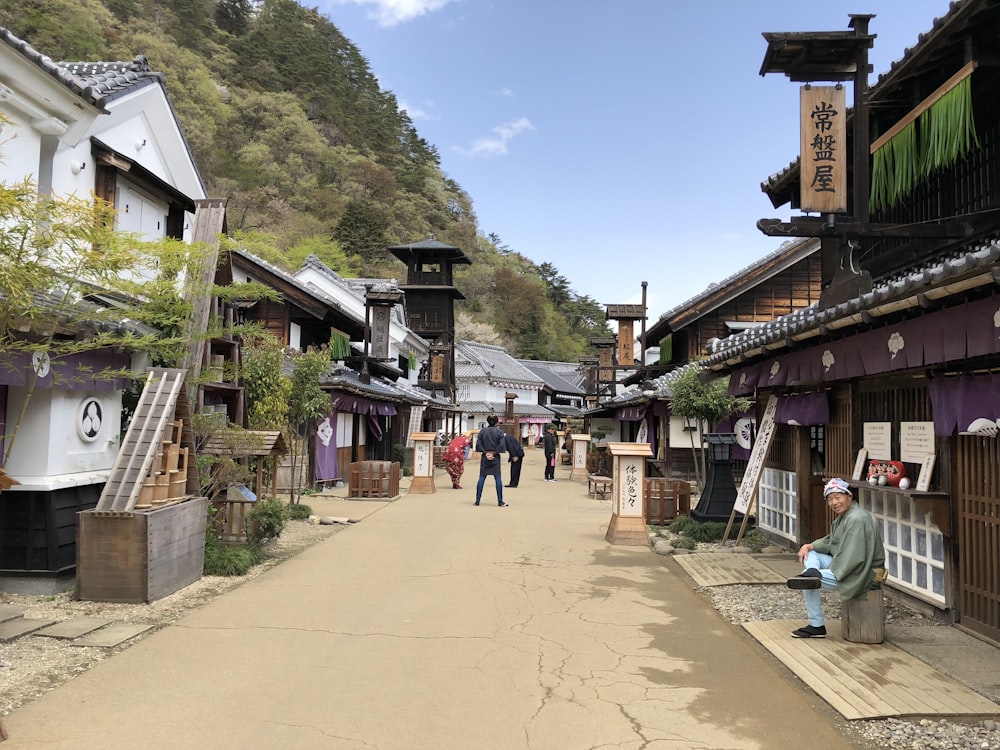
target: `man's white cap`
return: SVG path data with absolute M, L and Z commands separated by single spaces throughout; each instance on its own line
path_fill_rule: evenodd
M 851 488 L 845 480 L 840 478 L 832 478 L 824 487 L 823 493 L 825 498 L 834 493 L 843 493 L 852 496 Z

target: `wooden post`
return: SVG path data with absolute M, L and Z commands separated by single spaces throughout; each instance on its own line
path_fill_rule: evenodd
M 842 601 L 842 615 L 841 629 L 843 639 L 852 643 L 875 644 L 883 642 L 885 629 L 884 604 L 882 588 L 867 591 L 866 596 Z
M 410 436 L 414 443 L 414 455 L 413 478 L 409 490 L 409 494 L 436 494 L 436 489 L 434 478 L 433 443 L 437 436 L 435 432 L 413 432 Z
M 646 459 L 652 455 L 652 451 L 648 443 L 620 443 L 607 443 L 613 460 L 612 505 L 612 518 L 606 533 L 606 540 L 612 544 L 643 546 L 650 546 L 650 541 L 646 525 L 645 500 L 645 473 Z

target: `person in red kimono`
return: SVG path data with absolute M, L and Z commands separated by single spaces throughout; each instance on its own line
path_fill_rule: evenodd
M 442 456 L 446 470 L 453 482 L 453 489 L 461 489 L 460 480 L 464 472 L 464 462 L 466 449 L 471 445 L 471 438 L 460 434 L 451 440 Z

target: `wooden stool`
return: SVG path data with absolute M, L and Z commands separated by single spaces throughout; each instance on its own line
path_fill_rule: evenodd
M 609 492 L 613 483 L 613 479 L 609 477 L 594 474 L 588 476 L 588 495 L 597 498 L 606 499 L 607 492 Z
M 885 623 L 883 594 L 882 588 L 869 590 L 864 597 L 842 601 L 841 629 L 843 640 L 854 643 L 875 644 L 884 642 Z

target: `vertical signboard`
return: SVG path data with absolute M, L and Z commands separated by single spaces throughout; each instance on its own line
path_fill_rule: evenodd
M 767 404 L 758 429 L 749 460 L 746 466 L 743 477 L 734 506 L 735 512 L 746 514 L 758 487 L 763 470 L 765 459 L 775 431 L 775 418 L 777 403 L 777 396 L 771 395 Z
M 390 308 L 382 305 L 373 306 L 372 315 L 371 342 L 371 356 L 376 359 L 385 360 L 389 359 Z
M 846 95 L 843 86 L 814 86 L 806 85 L 800 91 L 800 157 L 801 209 L 806 212 L 835 213 L 847 213 L 847 174 L 848 158 L 846 138 Z

